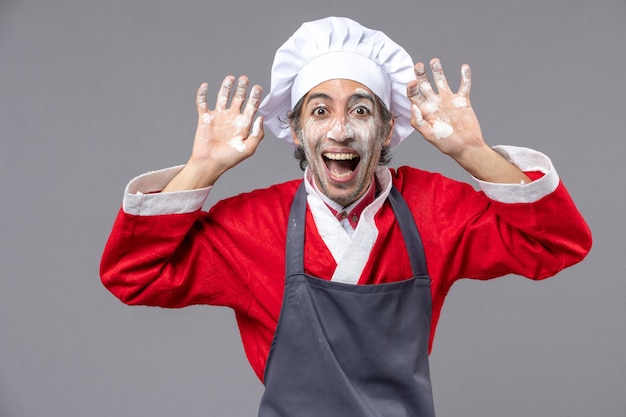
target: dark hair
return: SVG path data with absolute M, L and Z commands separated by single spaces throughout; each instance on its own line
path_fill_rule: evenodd
M 379 134 L 379 138 L 387 138 L 390 133 L 392 128 L 391 121 L 394 117 L 387 107 L 378 96 L 375 95 L 376 106 L 379 110 L 382 122 Z M 292 110 L 287 113 L 287 123 L 291 126 L 302 143 L 303 141 L 302 135 L 301 118 L 305 96 L 298 101 Z M 294 157 L 299 160 L 299 165 L 302 170 L 306 169 L 307 163 L 306 156 L 302 145 L 298 145 L 294 151 Z M 380 165 L 388 165 L 392 158 L 389 146 L 386 145 L 382 147 L 378 163 Z

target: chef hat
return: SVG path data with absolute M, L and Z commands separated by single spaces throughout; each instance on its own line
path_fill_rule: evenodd
M 397 145 L 412 132 L 410 103 L 406 95 L 406 84 L 414 78 L 412 59 L 404 49 L 381 32 L 369 29 L 350 19 L 338 17 L 330 17 L 305 23 L 277 50 L 272 69 L 270 91 L 261 104 L 259 111 L 264 117 L 266 127 L 279 138 L 293 144 L 291 131 L 285 120 L 287 114 L 308 91 L 323 82 L 333 79 L 349 79 L 363 84 L 378 96 L 396 118 L 391 146 Z

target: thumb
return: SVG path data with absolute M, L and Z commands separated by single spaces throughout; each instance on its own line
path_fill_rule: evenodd
M 253 124 L 252 129 L 250 134 L 246 140 L 250 145 L 252 150 L 255 150 L 258 145 L 263 138 L 264 137 L 263 118 L 264 117 L 260 116 L 255 119 Z

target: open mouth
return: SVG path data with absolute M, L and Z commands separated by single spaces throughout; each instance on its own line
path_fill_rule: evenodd
M 355 153 L 333 153 L 327 152 L 322 155 L 328 171 L 332 178 L 338 181 L 345 181 L 350 179 L 355 172 L 360 161 L 359 155 Z

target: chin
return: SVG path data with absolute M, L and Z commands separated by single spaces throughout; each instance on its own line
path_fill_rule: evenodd
M 358 200 L 365 190 L 365 187 L 360 187 L 340 188 L 331 186 L 329 187 L 325 187 L 321 190 L 328 198 L 341 205 L 345 207 Z

